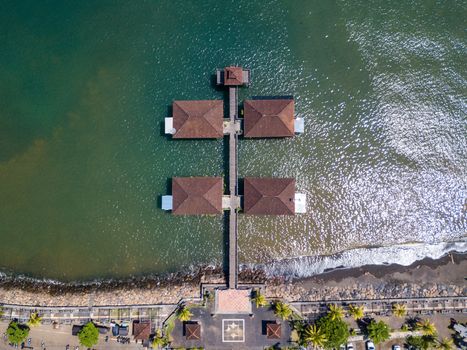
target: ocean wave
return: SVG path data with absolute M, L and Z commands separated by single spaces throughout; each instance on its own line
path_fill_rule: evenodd
M 55 279 L 34 277 L 5 270 L 0 272 L 0 286 L 14 286 L 27 288 L 32 286 L 44 288 L 48 288 L 52 287 L 57 291 L 69 289 L 72 291 L 76 289 L 81 289 L 98 288 L 102 289 L 124 287 L 153 286 L 162 286 L 168 284 L 174 284 L 195 281 L 204 275 L 215 274 L 220 274 L 223 268 L 215 264 L 205 264 L 203 265 L 188 265 L 176 272 L 157 273 L 153 273 L 137 275 L 131 275 L 127 277 L 117 278 L 97 278 L 85 280 L 62 281 Z
M 404 266 L 409 266 L 415 262 L 425 258 L 438 259 L 451 252 L 463 253 L 467 253 L 467 236 L 460 240 L 433 244 L 423 243 L 411 243 L 389 246 L 358 248 L 344 251 L 340 253 L 328 256 L 304 256 L 291 259 L 285 259 L 263 264 L 248 264 L 242 265 L 242 269 L 262 269 L 268 277 L 304 278 L 337 269 L 356 268 L 368 265 L 383 265 L 396 264 Z

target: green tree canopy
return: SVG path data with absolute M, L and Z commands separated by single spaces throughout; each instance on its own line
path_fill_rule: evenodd
M 275 315 L 283 320 L 289 319 L 289 318 L 292 314 L 292 310 L 289 305 L 281 301 L 276 301 L 273 306 Z
M 156 333 L 153 339 L 152 346 L 154 348 L 158 349 L 163 347 L 167 345 L 168 343 L 168 342 L 167 338 L 163 336 L 161 330 L 159 329 L 157 329 Z
M 454 349 L 454 344 L 453 340 L 447 337 L 445 337 L 438 341 L 437 345 L 436 343 L 436 348 L 442 350 L 450 350 Z
M 436 335 L 437 331 L 435 325 L 429 319 L 425 319 L 416 323 L 416 329 L 420 330 L 423 334 L 428 336 L 432 336 Z
M 406 344 L 418 350 L 426 350 L 431 349 L 433 348 L 435 344 L 435 340 L 433 336 L 427 336 L 423 335 L 425 336 L 408 336 L 406 339 Z
M 303 329 L 301 339 L 303 344 L 307 345 L 310 344 L 314 347 L 316 347 L 320 348 L 324 346 L 327 340 L 326 336 L 323 331 L 314 324 L 310 325 L 308 325 Z
M 88 322 L 81 330 L 78 334 L 78 338 L 80 342 L 80 344 L 87 347 L 91 347 L 97 344 L 98 340 L 99 334 L 97 327 L 91 322 Z
M 322 331 L 326 338 L 326 341 L 323 347 L 329 349 L 334 348 L 339 348 L 340 345 L 347 343 L 348 338 L 350 334 L 348 326 L 342 319 L 338 318 L 333 319 L 332 315 L 328 314 L 317 320 L 316 324 L 318 328 Z
M 344 317 L 344 311 L 342 307 L 338 306 L 335 304 L 330 304 L 329 307 L 328 315 L 334 320 L 341 319 Z
M 392 306 L 392 310 L 394 315 L 397 317 L 401 318 L 405 316 L 407 312 L 406 307 L 404 304 L 394 303 Z
M 368 335 L 371 340 L 376 344 L 378 344 L 387 340 L 390 336 L 390 329 L 388 325 L 383 321 L 375 322 L 373 319 L 367 327 Z
M 255 290 L 252 297 L 252 300 L 255 304 L 257 308 L 266 306 L 267 305 L 267 301 L 264 295 L 262 294 L 261 294 L 259 290 Z
M 177 317 L 181 322 L 185 322 L 190 320 L 193 315 L 185 305 L 183 305 L 179 307 L 177 311 Z
M 362 319 L 364 316 L 364 306 L 359 306 L 351 304 L 349 306 L 349 311 L 353 318 L 356 320 Z
M 28 337 L 29 333 L 29 327 L 25 325 L 19 324 L 17 322 L 11 321 L 7 329 L 7 334 L 9 342 L 13 343 L 14 344 L 19 344 L 21 343 Z
M 40 323 L 42 319 L 37 312 L 34 312 L 30 314 L 30 317 L 28 322 L 28 326 L 32 327 L 40 325 Z

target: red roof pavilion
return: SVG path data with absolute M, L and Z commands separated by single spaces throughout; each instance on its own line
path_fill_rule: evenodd
M 290 137 L 294 136 L 294 99 L 270 99 L 268 100 L 262 99 L 256 100 L 245 100 L 244 105 L 244 136 L 247 137 L 257 138 L 274 137 Z
M 172 188 L 173 204 L 172 213 L 176 215 L 216 214 L 222 213 L 223 178 L 219 177 L 174 177 L 172 180 Z
M 224 136 L 223 131 L 223 100 L 195 100 L 193 101 L 173 101 L 173 127 L 175 131 L 172 138 L 221 138 Z
M 295 179 L 287 178 L 252 178 L 246 177 L 244 180 L 244 210 L 245 214 L 264 215 L 295 215 L 295 210 L 294 200 L 295 196 Z
M 151 332 L 151 323 L 148 321 L 133 321 L 133 331 L 132 333 L 135 340 L 145 340 L 149 339 Z
M 224 85 L 229 86 L 235 86 L 242 85 L 245 83 L 243 79 L 243 67 L 229 66 L 224 69 Z
M 267 339 L 280 339 L 281 337 L 281 324 L 275 323 L 267 323 L 266 327 L 266 331 Z
M 200 340 L 201 338 L 201 327 L 199 323 L 195 323 L 191 322 L 192 323 L 185 323 L 185 329 L 186 339 L 189 340 Z

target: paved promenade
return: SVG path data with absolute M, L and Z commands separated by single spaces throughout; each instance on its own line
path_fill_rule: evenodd
M 42 319 L 42 325 L 50 325 L 54 322 L 64 326 L 69 326 L 73 324 L 83 324 L 92 320 L 100 323 L 104 325 L 109 325 L 112 321 L 129 322 L 133 320 L 150 320 L 152 324 L 155 328 L 160 328 L 164 320 L 176 309 L 177 305 L 173 304 L 165 305 L 144 305 L 122 306 L 105 306 L 85 308 L 83 307 L 40 307 L 16 305 L 2 305 L 3 313 L 1 320 L 7 322 L 10 320 L 15 319 L 22 323 L 26 323 L 29 319 L 31 312 L 38 312 Z
M 313 319 L 326 312 L 329 304 L 336 304 L 343 307 L 347 312 L 350 304 L 364 306 L 364 311 L 367 315 L 388 316 L 392 314 L 392 307 L 393 303 L 405 304 L 408 315 L 425 316 L 436 314 L 456 314 L 463 315 L 467 314 L 467 296 L 454 296 L 452 297 L 426 298 L 415 298 L 373 299 L 339 300 L 334 301 L 330 300 L 323 301 L 303 302 L 294 302 L 290 303 L 304 316 Z

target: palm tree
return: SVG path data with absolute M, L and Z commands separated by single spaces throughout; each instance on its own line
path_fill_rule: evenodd
M 416 323 L 416 328 L 421 331 L 424 335 L 433 336 L 437 333 L 437 331 L 435 326 L 429 319 L 425 319 Z
M 437 349 L 444 350 L 452 350 L 454 345 L 453 340 L 447 337 L 440 339 L 439 341 L 438 339 L 438 343 L 436 346 Z
M 330 304 L 328 314 L 333 321 L 335 320 L 342 319 L 344 315 L 344 309 L 343 311 L 342 307 L 338 306 L 335 304 Z
M 322 330 L 315 325 L 311 325 L 307 325 L 303 331 L 303 340 L 306 344 L 310 344 L 315 348 L 319 348 L 323 347 L 327 340 L 326 336 L 322 331 Z
M 356 320 L 362 319 L 364 316 L 364 306 L 359 306 L 351 304 L 349 306 L 349 311 L 353 318 Z
M 28 323 L 27 321 L 28 326 L 32 327 L 40 325 L 40 323 L 42 319 L 37 312 L 34 312 L 30 314 L 30 317 Z
M 181 305 L 177 311 L 177 317 L 180 321 L 185 322 L 190 320 L 193 315 L 185 305 L 182 306 Z
M 289 318 L 292 314 L 292 310 L 289 305 L 281 301 L 276 301 L 274 304 L 274 311 L 275 315 L 283 320 L 285 320 Z
M 161 335 L 163 334 L 162 333 L 160 329 L 157 329 L 156 333 L 153 339 L 152 346 L 153 348 L 157 348 L 158 349 L 163 347 L 167 345 L 167 339 Z
M 381 320 L 377 322 L 373 319 L 367 327 L 368 335 L 368 337 L 376 344 L 378 344 L 385 341 L 390 338 L 390 330 L 389 326 L 385 322 Z
M 405 316 L 407 314 L 406 305 L 397 303 L 394 303 L 392 306 L 392 310 L 394 315 L 399 318 L 401 318 Z
M 267 301 L 264 295 L 261 294 L 259 290 L 256 290 L 253 295 L 252 300 L 255 304 L 257 308 L 263 307 L 267 305 Z

